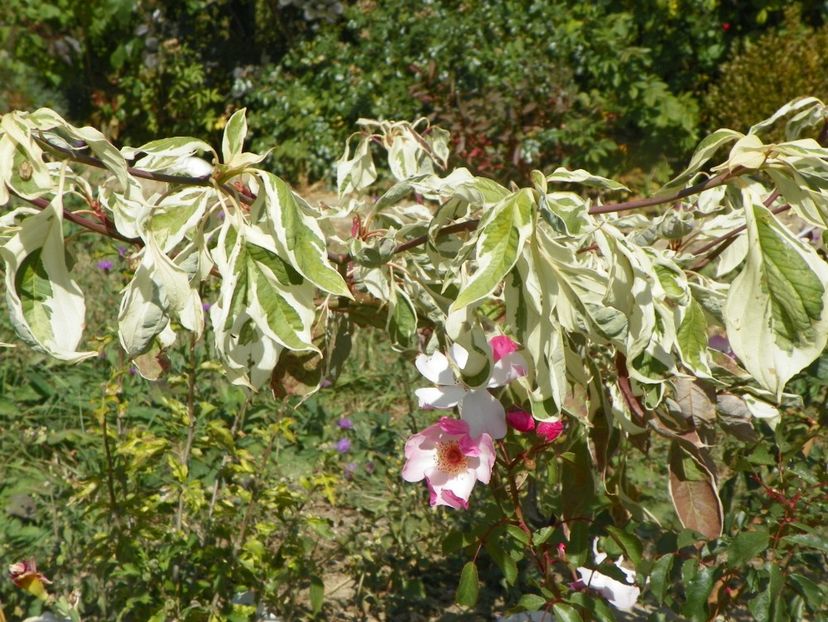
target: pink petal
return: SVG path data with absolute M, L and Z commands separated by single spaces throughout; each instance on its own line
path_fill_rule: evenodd
M 445 489 L 441 492 L 441 497 L 445 504 L 455 509 L 468 509 L 469 505 L 468 500 L 457 496 L 451 490 Z
M 492 350 L 493 360 L 497 362 L 507 355 L 517 350 L 519 345 L 506 335 L 499 335 L 493 337 L 489 340 L 489 344 Z
M 438 499 L 445 499 L 446 495 L 446 491 L 450 491 L 453 497 L 461 499 L 467 503 L 476 481 L 476 478 L 472 472 L 468 471 L 453 475 L 441 471 L 437 471 L 427 478 L 428 483 L 437 493 Z M 457 507 L 455 504 L 451 507 Z
M 456 385 L 451 386 L 428 387 L 415 390 L 415 394 L 417 395 L 420 407 L 428 407 L 440 409 L 448 409 L 454 407 L 462 399 L 466 392 L 464 388 Z
M 538 423 L 536 430 L 537 434 L 549 442 L 553 441 L 560 436 L 564 428 L 563 421 L 558 421 L 554 422 L 544 422 Z
M 455 384 L 455 377 L 448 360 L 444 354 L 438 351 L 429 356 L 420 353 L 415 360 L 415 365 L 422 375 L 432 382 L 439 385 L 451 385 Z
M 469 424 L 469 435 L 474 438 L 484 433 L 488 434 L 495 439 L 504 438 L 507 430 L 504 407 L 485 389 L 478 389 L 465 394 L 460 404 L 460 417 Z
M 436 425 L 443 433 L 460 436 L 468 436 L 468 425 L 464 420 L 447 417 L 442 417 Z
M 508 425 L 520 432 L 527 432 L 533 430 L 535 427 L 535 421 L 531 414 L 521 409 L 513 408 L 506 413 L 506 418 Z
M 475 473 L 477 480 L 484 484 L 488 484 L 490 480 L 493 467 L 495 462 L 496 456 L 494 445 L 491 437 L 487 434 L 482 434 L 479 440 L 478 464 Z

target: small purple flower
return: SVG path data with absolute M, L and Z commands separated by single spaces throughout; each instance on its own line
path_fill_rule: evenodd
M 722 335 L 713 335 L 709 337 L 708 343 L 708 347 L 721 352 L 731 358 L 735 358 L 735 355 L 726 336 Z
M 364 464 L 365 471 L 369 474 L 373 474 L 373 473 L 375 469 L 375 465 L 373 461 L 369 461 Z
M 210 309 L 212 305 L 212 303 L 208 302 L 203 302 L 202 304 L 202 308 L 204 312 L 209 312 Z
M 343 454 L 348 452 L 351 448 L 351 440 L 347 438 L 340 438 L 336 443 L 335 447 L 338 452 Z
M 339 419 L 337 424 L 340 429 L 345 430 L 351 430 L 355 427 L 353 423 L 348 417 L 343 417 Z
M 97 262 L 97 268 L 105 272 L 108 272 L 112 270 L 114 266 L 113 261 L 106 259 L 105 260 L 101 260 Z
M 120 245 L 117 249 L 118 254 L 120 258 L 125 258 L 127 254 L 127 248 Z
M 344 468 L 344 477 L 349 480 L 352 479 L 358 467 L 357 463 L 353 462 L 349 462 L 351 463 L 346 464 Z

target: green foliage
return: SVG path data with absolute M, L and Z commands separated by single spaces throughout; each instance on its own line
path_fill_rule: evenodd
M 272 165 L 277 172 L 292 178 L 330 178 L 330 165 L 357 119 L 426 116 L 452 133 L 457 160 L 498 179 L 526 178 L 531 168 L 544 168 L 556 163 L 588 167 L 600 173 L 616 173 L 640 166 L 649 171 L 661 161 L 660 145 L 670 142 L 681 155 L 696 139 L 697 114 L 691 90 L 701 82 L 687 67 L 664 64 L 662 52 L 675 49 L 675 35 L 681 36 L 681 50 L 692 50 L 703 62 L 703 71 L 711 71 L 724 50 L 721 27 L 706 16 L 706 3 L 693 3 L 681 12 L 669 12 L 657 2 L 646 19 L 637 18 L 631 7 L 567 2 L 430 3 L 412 11 L 406 2 L 360 2 L 347 9 L 343 21 L 321 27 L 317 36 L 296 46 L 278 64 L 262 68 L 246 101 L 254 112 L 251 121 L 261 145 L 276 145 Z
M 721 77 L 711 88 L 705 99 L 704 105 L 708 126 L 727 127 L 743 130 L 769 116 L 785 102 L 799 95 L 810 95 L 820 98 L 828 97 L 828 63 L 824 51 L 828 45 L 828 25 L 815 28 L 802 24 L 798 10 L 787 10 L 784 24 L 753 39 L 746 39 L 740 52 L 722 66 Z

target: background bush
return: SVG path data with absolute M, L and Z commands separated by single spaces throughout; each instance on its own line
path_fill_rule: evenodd
M 828 26 L 813 28 L 801 23 L 799 10 L 787 10 L 785 23 L 753 40 L 745 40 L 739 52 L 722 67 L 721 79 L 711 87 L 705 101 L 705 108 L 709 126 L 734 128 L 744 132 L 755 123 L 769 116 L 784 103 L 800 95 L 810 95 L 820 98 L 828 97 L 828 58 L 825 53 L 828 48 Z

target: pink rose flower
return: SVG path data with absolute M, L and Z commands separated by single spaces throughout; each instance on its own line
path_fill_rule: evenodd
M 535 428 L 535 421 L 531 414 L 521 409 L 513 408 L 506 413 L 506 418 L 508 425 L 520 432 L 529 432 Z
M 405 481 L 416 482 L 425 479 L 430 493 L 431 506 L 444 505 L 457 509 L 467 509 L 469 497 L 477 480 L 488 485 L 495 459 L 495 450 L 491 436 L 484 433 L 475 438 L 469 436 L 469 426 L 465 421 L 444 417 L 438 422 L 407 439 L 405 447 L 406 462 L 401 475 Z
M 507 336 L 503 335 L 493 336 L 489 341 L 490 347 L 491 347 L 494 361 L 497 362 L 509 354 L 517 351 L 518 347 L 517 343 Z
M 563 431 L 564 426 L 563 421 L 558 421 L 554 422 L 542 422 L 537 425 L 536 433 L 548 442 L 553 441 L 560 436 Z

